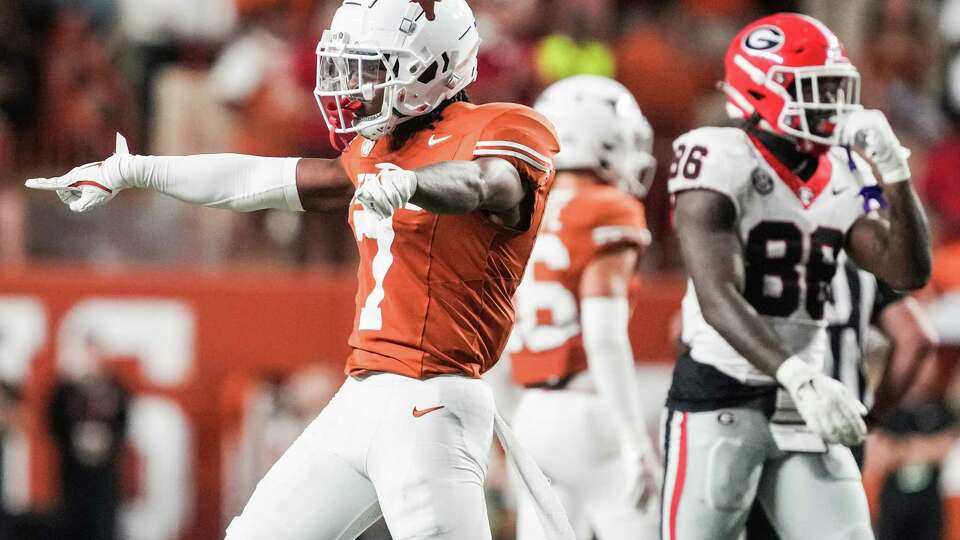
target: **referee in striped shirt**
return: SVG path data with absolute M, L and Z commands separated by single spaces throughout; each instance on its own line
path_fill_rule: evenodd
M 868 423 L 875 424 L 894 408 L 912 384 L 924 361 L 930 357 L 936 345 L 936 337 L 931 324 L 915 300 L 898 292 L 881 282 L 873 275 L 856 267 L 844 252 L 840 254 L 836 273 L 831 284 L 832 298 L 825 306 L 830 352 L 825 360 L 824 372 L 848 386 L 869 409 Z M 874 389 L 867 382 L 865 361 L 869 334 L 872 328 L 877 329 L 889 342 L 889 355 Z M 747 524 L 747 540 L 770 540 L 778 538 L 759 506 L 755 503 Z M 850 448 L 859 466 L 863 466 L 863 445 Z

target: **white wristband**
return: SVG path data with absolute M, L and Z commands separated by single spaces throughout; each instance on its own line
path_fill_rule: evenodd
M 911 154 L 909 150 L 899 145 L 898 147 L 892 150 L 894 155 L 887 159 L 886 162 L 877 166 L 881 179 L 884 184 L 891 184 L 908 181 L 911 177 L 908 160 Z
M 776 379 L 789 393 L 794 394 L 801 385 L 813 379 L 816 374 L 814 370 L 810 367 L 808 363 L 798 356 L 795 355 L 790 357 L 779 366 L 776 373 Z

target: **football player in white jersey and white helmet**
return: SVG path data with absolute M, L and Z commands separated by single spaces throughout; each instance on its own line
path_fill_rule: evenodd
M 843 384 L 824 375 L 822 365 L 827 346 L 823 308 L 841 251 L 891 286 L 904 290 L 923 287 L 931 270 L 930 240 L 925 217 L 911 184 L 907 156 L 882 113 L 859 106 L 859 76 L 835 35 L 819 21 L 800 14 L 777 14 L 752 22 L 734 38 L 726 54 L 724 84 L 730 113 L 742 123 L 738 128 L 698 128 L 676 139 L 668 189 L 675 198 L 674 221 L 690 282 L 683 303 L 683 342 L 690 350 L 678 359 L 668 397 L 664 435 L 665 473 L 661 523 L 664 540 L 738 538 L 754 498 L 760 502 L 781 539 L 870 539 L 873 535 L 859 471 L 848 447 L 860 443 L 866 435 L 865 408 Z
M 633 356 L 627 329 L 631 310 L 628 294 L 643 249 L 650 242 L 640 199 L 647 193 L 657 165 L 652 155 L 653 131 L 626 87 L 609 78 L 583 75 L 561 80 L 547 88 L 534 106 L 555 125 L 562 149 L 556 156 L 557 180 L 525 275 L 515 297 L 517 320 L 511 340 L 511 369 L 514 382 L 524 388 L 513 419 L 517 435 L 552 481 L 580 540 L 633 540 L 657 535 L 660 463 L 645 425 Z M 548 540 L 526 498 L 521 495 L 518 506 L 517 540 Z

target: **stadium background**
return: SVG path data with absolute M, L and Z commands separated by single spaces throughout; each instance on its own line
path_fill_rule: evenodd
M 228 151 L 266 155 L 330 156 L 326 133 L 312 97 L 316 40 L 339 2 L 315 0 L 4 0 L 0 8 L 0 262 L 0 427 L 2 434 L 0 519 L 29 515 L 36 538 L 58 519 L 62 501 L 57 447 L 50 435 L 48 408 L 55 384 L 93 373 L 116 380 L 132 395 L 123 450 L 116 463 L 123 484 L 120 537 L 134 539 L 216 539 L 262 473 L 339 385 L 353 311 L 355 249 L 342 207 L 309 216 L 266 211 L 245 215 L 191 207 L 152 193 L 128 192 L 95 214 L 72 215 L 54 197 L 22 189 L 23 178 L 59 174 L 75 164 L 101 159 L 112 151 L 113 131 L 124 132 L 136 153 L 175 154 Z M 546 84 L 570 74 L 591 73 L 615 76 L 632 90 L 657 133 L 655 149 L 661 164 L 670 162 L 669 140 L 696 125 L 723 123 L 722 98 L 715 89 L 727 41 L 743 23 L 771 11 L 798 10 L 820 17 L 840 35 L 863 76 L 864 104 L 885 110 L 911 156 L 916 182 L 932 216 L 936 246 L 934 283 L 917 295 L 935 321 L 942 340 L 936 359 L 910 394 L 912 402 L 957 401 L 952 373 L 960 342 L 960 71 L 953 70 L 960 44 L 960 1 L 894 0 L 618 0 L 473 0 L 482 38 L 480 79 L 468 89 L 474 101 L 530 102 Z M 662 169 L 646 206 L 655 244 L 645 257 L 632 338 L 653 423 L 674 356 L 670 336 L 683 286 Z M 952 425 L 928 437 L 874 440 L 865 480 L 876 514 L 881 486 L 888 477 L 943 463 L 938 485 L 946 507 L 946 536 L 960 539 L 960 445 Z M 494 466 L 489 484 L 496 538 L 512 538 L 503 470 Z

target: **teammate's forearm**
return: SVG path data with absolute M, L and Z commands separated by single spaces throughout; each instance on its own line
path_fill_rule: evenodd
M 909 182 L 900 182 L 885 186 L 884 193 L 889 203 L 889 207 L 885 212 L 890 224 L 884 252 L 885 261 L 882 279 L 896 288 L 910 290 L 922 288 L 928 282 L 931 272 L 932 261 L 929 228 L 925 214 L 917 195 Z
M 935 360 L 936 348 L 939 341 L 938 336 L 914 299 L 907 297 L 887 307 L 881 314 L 879 325 L 881 329 L 891 342 L 891 351 L 875 395 L 875 402 L 871 415 L 877 420 L 897 406 L 912 386 L 926 363 Z
M 297 192 L 296 185 L 297 158 L 271 158 L 232 154 L 206 154 L 189 156 L 133 156 L 126 163 L 127 170 L 122 173 L 133 186 L 156 191 L 189 203 L 244 212 L 270 208 L 303 211 Z
M 633 355 L 628 335 L 629 307 L 626 298 L 614 297 L 587 297 L 581 301 L 581 322 L 584 346 L 589 368 L 601 397 L 606 403 L 618 432 L 623 442 L 636 446 L 646 444 L 642 408 Z
M 735 287 L 731 284 L 708 289 L 716 292 L 709 294 L 698 294 L 698 298 L 705 321 L 711 326 L 741 355 L 764 373 L 775 377 L 779 367 L 792 354 L 781 346 L 781 340 Z
M 919 373 L 926 363 L 934 360 L 935 347 L 931 342 L 913 341 L 912 342 L 896 344 L 892 350 L 888 368 L 884 374 L 880 389 L 877 393 L 878 402 L 882 398 L 895 406 L 900 401 L 916 380 Z

